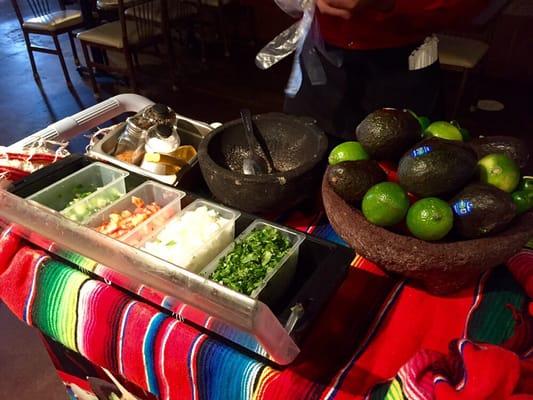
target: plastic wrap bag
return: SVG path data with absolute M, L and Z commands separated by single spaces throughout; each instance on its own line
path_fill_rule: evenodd
M 319 54 L 323 55 L 327 61 L 338 67 L 342 66 L 342 57 L 340 52 L 327 51 L 323 41 L 315 14 L 316 5 L 314 0 L 275 0 L 276 4 L 287 14 L 300 20 L 281 33 L 265 46 L 256 56 L 256 65 L 262 69 L 267 69 L 274 65 L 294 52 L 295 56 L 292 70 L 287 87 L 285 91 L 287 95 L 292 97 L 297 94 L 301 86 L 303 77 L 304 68 L 312 85 L 323 85 L 328 81 Z M 305 65 L 302 69 L 301 59 Z
M 11 152 L 5 147 L 0 147 L 0 188 L 6 188 L 12 182 L 22 179 L 37 170 L 71 154 L 66 149 L 67 143 L 53 141 L 41 139 L 35 142 L 21 151 Z

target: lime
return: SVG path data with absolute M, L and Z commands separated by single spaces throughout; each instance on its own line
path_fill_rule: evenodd
M 478 161 L 478 168 L 481 181 L 497 187 L 498 188 L 509 193 L 515 190 L 520 180 L 520 172 L 519 167 L 514 160 L 502 153 L 495 153 L 487 155 Z
M 402 221 L 409 207 L 409 200 L 407 194 L 403 188 L 397 184 L 392 182 L 382 182 L 371 187 L 364 196 L 362 203 L 362 211 L 367 220 L 376 225 L 381 226 L 392 226 Z
M 334 165 L 344 161 L 349 161 L 368 160 L 371 158 L 359 142 L 355 141 L 350 141 L 339 144 L 335 147 L 331 152 L 328 158 L 329 165 Z
M 517 214 L 522 214 L 528 211 L 533 208 L 533 191 L 529 190 L 520 190 L 512 193 L 512 198 L 517 208 Z
M 407 111 L 414 117 L 417 119 L 421 127 L 421 131 L 424 132 L 426 129 L 431 123 L 430 119 L 428 117 L 424 116 L 419 116 L 413 111 L 408 109 Z
M 471 140 L 471 136 L 468 130 L 464 128 L 459 128 L 462 136 L 463 141 L 469 141 Z
M 463 136 L 459 128 L 449 122 L 443 121 L 437 121 L 429 125 L 425 131 L 425 135 L 431 137 L 435 137 L 443 139 L 461 141 L 463 140 Z
M 431 124 L 431 122 L 429 118 L 424 116 L 419 116 L 421 117 L 417 117 L 418 121 L 420 124 L 423 133 Z
M 518 191 L 519 190 L 533 191 L 533 177 L 529 176 L 524 176 L 521 181 L 518 187 Z
M 423 240 L 430 241 L 439 240 L 446 236 L 453 227 L 453 213 L 451 207 L 444 201 L 438 198 L 432 197 L 428 197 L 417 201 L 408 209 L 406 221 L 409 231 L 416 237 Z

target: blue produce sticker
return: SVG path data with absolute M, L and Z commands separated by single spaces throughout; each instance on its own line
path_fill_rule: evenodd
M 420 157 L 429 153 L 432 151 L 430 146 L 420 146 L 411 151 L 411 156 L 414 158 Z
M 472 202 L 468 200 L 460 200 L 453 204 L 453 209 L 456 215 L 461 216 L 467 215 L 471 213 L 472 213 L 474 207 L 473 206 Z

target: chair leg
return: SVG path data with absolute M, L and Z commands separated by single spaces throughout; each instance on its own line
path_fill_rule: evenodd
M 127 73 L 129 81 L 129 84 L 131 88 L 134 93 L 137 93 L 138 89 L 135 75 L 135 71 L 133 63 L 131 54 L 128 52 L 124 52 L 127 68 Z
M 62 51 L 60 45 L 57 35 L 52 35 L 53 39 L 57 52 L 63 72 L 68 88 L 73 86 L 71 81 Z
M 140 65 L 138 56 L 138 52 L 132 52 L 133 62 L 133 63 L 135 67 L 139 67 Z
M 69 31 L 68 34 L 69 39 L 72 50 L 72 52 L 75 64 L 78 68 L 80 65 L 80 63 L 76 47 L 74 37 L 73 32 Z
M 219 27 L 223 42 L 224 49 L 224 53 L 225 57 L 229 57 L 230 55 L 228 39 L 226 28 L 226 24 L 224 12 L 222 4 L 217 7 L 218 17 L 218 19 Z
M 204 23 L 203 25 L 202 23 L 200 30 L 200 45 L 201 61 L 202 65 L 206 65 L 207 63 L 207 46 L 206 42 L 207 34 L 207 28 Z
M 459 111 L 464 93 L 469 74 L 469 70 L 468 69 L 464 69 L 462 75 L 460 84 L 457 95 L 456 94 L 456 99 L 452 113 L 451 118 L 452 120 L 456 118 L 457 114 Z
M 249 6 L 248 7 L 248 14 L 247 18 L 249 23 L 249 28 L 251 33 L 251 37 L 250 44 L 254 47 L 257 42 L 257 33 L 256 24 L 255 11 L 253 7 Z
M 177 68 L 176 61 L 172 39 L 171 33 L 170 31 L 164 35 L 165 44 L 167 48 L 167 52 L 168 66 L 170 71 L 170 75 L 172 82 L 172 91 L 178 91 L 177 76 Z
M 26 45 L 32 70 L 35 81 L 40 84 L 40 77 L 37 70 L 33 52 L 31 49 L 31 44 L 30 40 L 29 35 L 27 32 L 23 31 L 24 38 Z
M 102 49 L 102 56 L 103 62 L 105 65 L 109 65 L 110 64 L 109 61 L 108 54 L 106 50 Z
M 99 89 L 95 78 L 94 71 L 92 65 L 91 59 L 89 55 L 88 48 L 87 44 L 85 42 L 81 41 L 81 45 L 86 64 L 89 74 L 90 81 L 92 86 L 94 95 L 96 99 L 99 99 L 100 97 Z

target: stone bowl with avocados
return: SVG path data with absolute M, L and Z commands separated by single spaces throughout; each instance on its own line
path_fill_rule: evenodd
M 422 240 L 410 235 L 401 225 L 387 228 L 375 225 L 367 220 L 360 210 L 361 201 L 366 191 L 373 185 L 386 179 L 377 170 L 377 162 L 373 160 L 359 161 L 347 161 L 328 166 L 322 182 L 322 194 L 325 211 L 334 230 L 359 254 L 380 266 L 388 272 L 410 279 L 412 283 L 436 294 L 451 293 L 474 282 L 485 271 L 503 263 L 519 251 L 533 235 L 533 210 L 518 216 L 510 194 L 489 185 L 476 182 L 476 167 L 478 159 L 494 151 L 505 153 L 520 165 L 528 158 L 527 150 L 521 149 L 519 143 L 498 136 L 493 143 L 488 140 L 478 140 L 468 143 L 431 138 L 422 140 L 413 133 L 417 130 L 407 112 L 384 109 L 371 114 L 357 127 L 357 139 L 374 159 L 398 162 L 397 180 L 404 189 L 419 198 L 437 197 L 454 204 L 464 199 L 475 207 L 454 224 L 453 230 L 442 240 L 433 242 Z
M 476 239 L 434 243 L 421 240 L 414 237 L 400 234 L 375 225 L 369 222 L 358 209 L 350 205 L 334 191 L 325 178 L 322 184 L 322 196 L 326 213 L 333 228 L 357 253 L 375 263 L 388 272 L 412 279 L 414 283 L 435 294 L 451 293 L 475 281 L 482 272 L 503 263 L 519 251 L 533 235 L 533 212 L 528 212 L 516 218 L 510 227 L 492 236 Z

